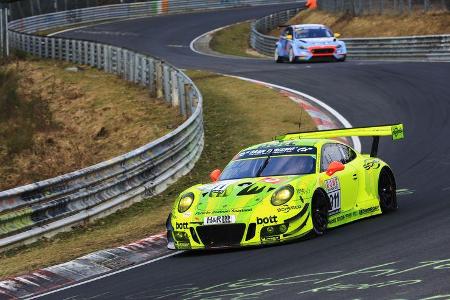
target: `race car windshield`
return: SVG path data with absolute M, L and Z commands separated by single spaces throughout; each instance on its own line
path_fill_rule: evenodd
M 310 28 L 306 29 L 299 29 L 295 31 L 295 39 L 314 38 L 326 38 L 333 37 L 333 35 L 328 29 L 322 28 Z
M 289 156 L 269 156 L 247 159 L 238 159 L 229 163 L 220 176 L 220 180 L 247 178 L 262 177 L 272 176 L 293 175 L 311 174 L 315 172 L 316 157 L 312 155 L 291 155 Z

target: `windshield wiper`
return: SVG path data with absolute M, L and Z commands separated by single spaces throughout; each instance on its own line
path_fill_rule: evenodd
M 270 159 L 271 159 L 270 155 L 268 155 L 264 162 L 258 170 L 255 177 L 260 177 L 261 174 L 267 165 Z

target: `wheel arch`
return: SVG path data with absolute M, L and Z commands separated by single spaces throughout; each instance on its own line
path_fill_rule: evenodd
M 322 187 L 318 187 L 314 192 L 311 199 L 311 208 L 312 206 L 312 200 L 313 202 L 317 193 L 323 193 L 323 194 L 325 197 L 327 201 L 327 205 L 329 210 L 331 210 L 331 207 L 330 200 L 327 193 L 326 192 Z

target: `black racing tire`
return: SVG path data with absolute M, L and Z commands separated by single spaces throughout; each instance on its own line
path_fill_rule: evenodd
M 378 185 L 378 190 L 380 207 L 383 213 L 386 213 L 394 211 L 398 208 L 396 193 L 396 184 L 394 176 L 392 172 L 388 167 L 384 167 L 381 171 L 379 176 Z
M 328 225 L 328 221 L 329 201 L 328 197 L 325 192 L 321 190 L 317 190 L 314 194 L 311 204 L 311 216 L 313 227 L 312 233 L 317 236 L 321 236 L 326 232 Z
M 297 57 L 296 57 L 292 48 L 292 46 L 289 50 L 288 59 L 290 63 L 296 63 L 297 61 Z
M 277 48 L 275 48 L 274 59 L 275 62 L 278 63 L 282 63 L 283 61 L 283 57 L 281 57 L 278 55 L 278 51 Z

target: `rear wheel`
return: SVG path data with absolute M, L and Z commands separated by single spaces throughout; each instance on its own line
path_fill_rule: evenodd
M 317 190 L 314 195 L 312 200 L 311 215 L 313 226 L 313 233 L 320 236 L 324 234 L 327 228 L 328 224 L 328 213 L 329 203 L 327 195 L 321 190 Z
M 280 63 L 284 61 L 283 60 L 282 57 L 279 56 L 277 48 L 275 48 L 274 59 L 276 63 Z
M 396 210 L 398 206 L 397 204 L 396 191 L 396 185 L 394 176 L 392 172 L 389 168 L 386 167 L 381 170 L 379 177 L 378 186 L 379 199 L 380 203 L 380 207 L 383 213 L 385 213 Z

